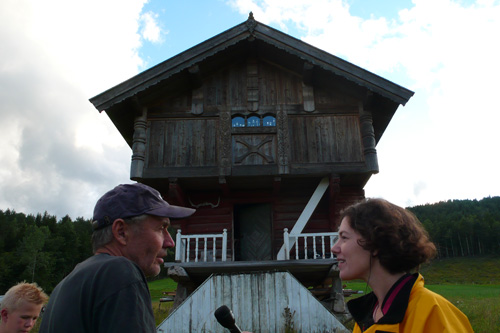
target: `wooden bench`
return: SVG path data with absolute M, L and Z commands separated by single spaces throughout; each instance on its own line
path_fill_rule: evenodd
M 159 301 L 159 308 L 161 308 L 161 304 L 164 302 L 173 302 L 175 298 L 176 293 L 175 291 L 171 291 L 169 292 L 162 292 L 163 296 L 164 294 L 165 296 L 160 298 Z

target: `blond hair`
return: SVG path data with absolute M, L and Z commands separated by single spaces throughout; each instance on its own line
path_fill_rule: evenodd
M 0 309 L 6 309 L 12 311 L 17 310 L 23 301 L 35 304 L 37 305 L 44 304 L 48 301 L 48 297 L 43 291 L 36 283 L 32 283 L 20 282 L 14 286 L 9 289 L 2 300 L 0 305 Z

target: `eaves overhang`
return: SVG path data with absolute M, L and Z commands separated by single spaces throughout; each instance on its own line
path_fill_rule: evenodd
M 256 39 L 295 56 L 306 62 L 346 79 L 376 94 L 388 99 L 397 104 L 405 105 L 414 93 L 407 89 L 366 70 L 293 37 L 254 20 L 251 14 L 248 20 L 197 45 L 95 96 L 89 100 L 99 112 L 106 110 L 175 75 L 232 46 L 243 41 Z

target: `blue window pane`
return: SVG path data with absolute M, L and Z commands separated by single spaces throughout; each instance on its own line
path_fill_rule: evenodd
M 276 126 L 276 120 L 274 116 L 267 116 L 263 118 L 263 126 Z
M 232 127 L 245 127 L 245 119 L 242 117 L 234 117 L 232 120 Z
M 247 126 L 250 127 L 256 127 L 260 126 L 260 118 L 256 116 L 252 116 L 248 118 L 247 122 Z

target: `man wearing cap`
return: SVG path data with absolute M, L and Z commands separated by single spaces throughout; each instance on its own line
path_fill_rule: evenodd
M 166 229 L 170 223 L 169 218 L 185 218 L 194 213 L 194 209 L 170 205 L 162 199 L 159 192 L 148 186 L 138 183 L 118 185 L 99 199 L 94 209 L 92 243 L 94 255 L 76 266 L 74 270 L 58 284 L 52 293 L 41 323 L 40 332 L 154 332 L 156 328 L 146 277 L 152 277 L 159 274 L 161 265 L 169 247 L 174 247 L 174 242 Z

